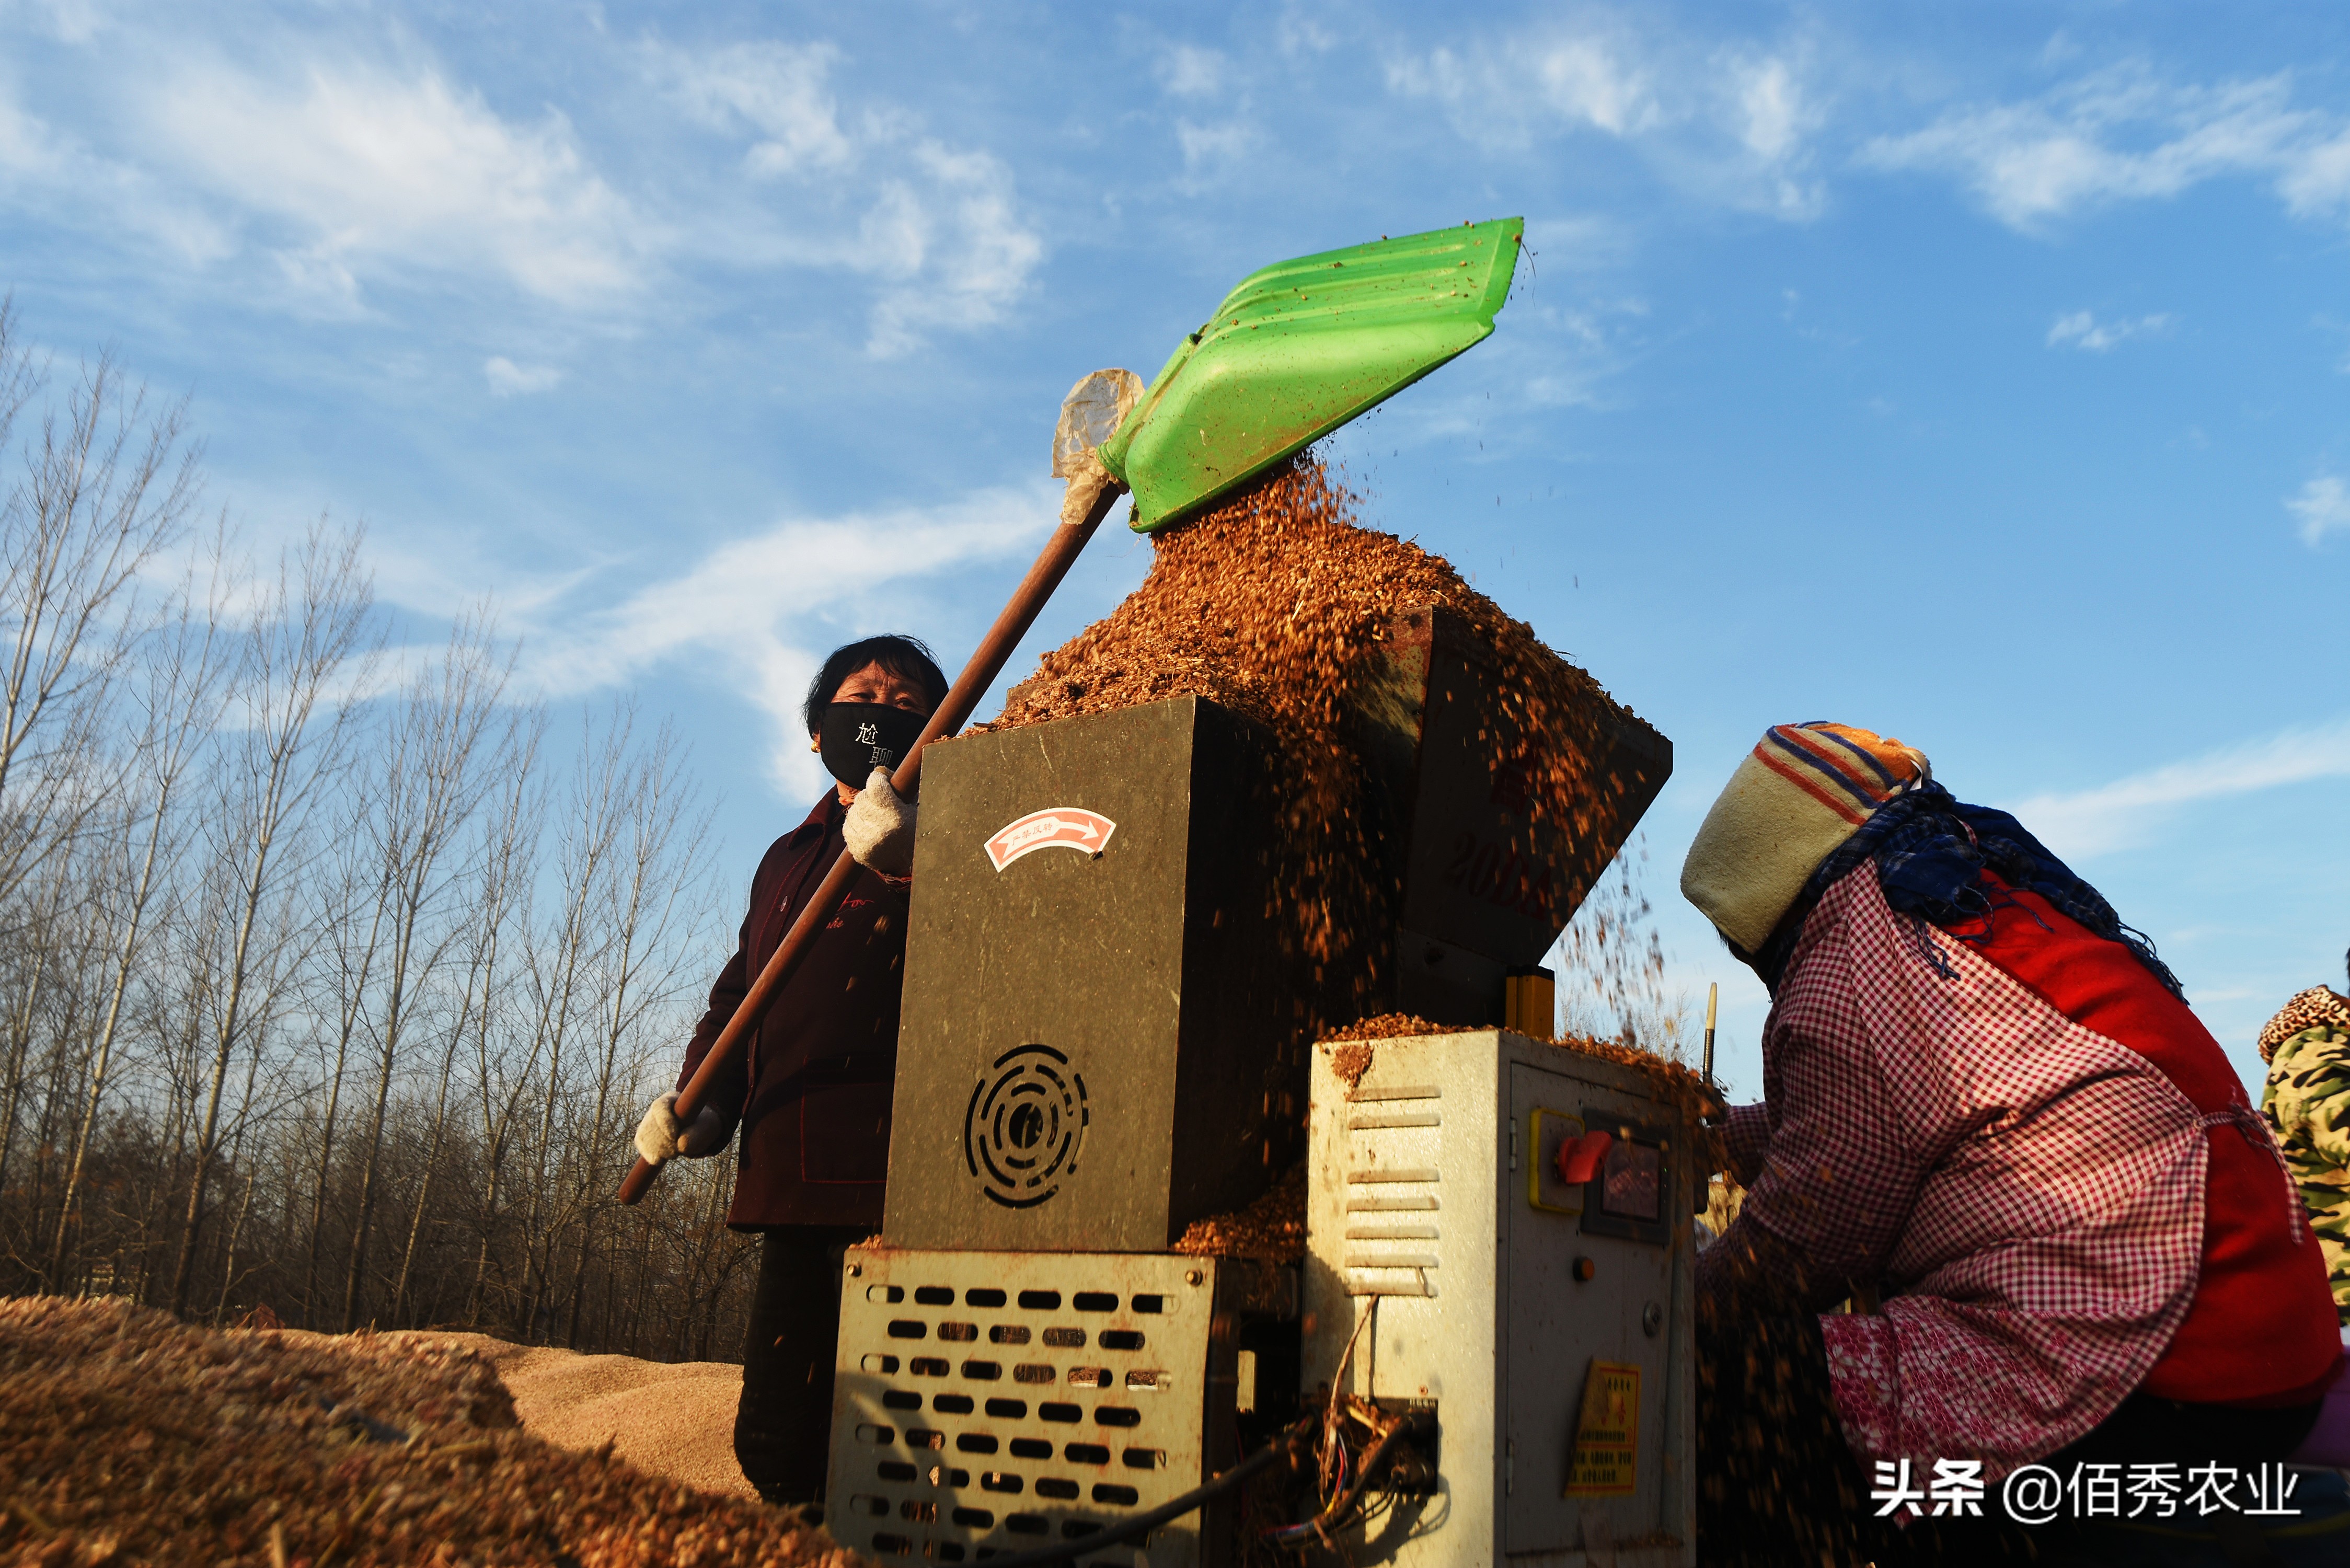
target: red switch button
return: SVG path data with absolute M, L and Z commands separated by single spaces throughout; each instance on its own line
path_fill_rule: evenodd
M 1582 1185 L 1596 1179 L 1606 1156 L 1615 1141 L 1612 1135 L 1604 1131 L 1594 1131 L 1562 1142 L 1558 1149 L 1556 1163 L 1561 1180 L 1569 1185 Z

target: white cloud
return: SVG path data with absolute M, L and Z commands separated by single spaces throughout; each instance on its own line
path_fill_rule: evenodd
M 72 45 L 86 43 L 97 34 L 104 20 L 99 6 L 88 0 L 33 0 L 20 8 L 46 24 L 45 33 L 57 42 Z
M 807 753 L 797 705 L 824 650 L 806 642 L 809 632 L 854 634 L 914 619 L 906 611 L 920 585 L 1017 551 L 1056 515 L 1059 486 L 1042 481 L 1028 486 L 984 490 L 949 505 L 781 521 L 755 536 L 723 544 L 679 576 L 642 587 L 608 610 L 544 614 L 543 629 L 525 635 L 525 677 L 553 696 L 570 695 L 626 683 L 656 666 L 680 659 L 719 671 L 772 719 L 770 775 L 790 794 L 819 788 L 822 772 Z
M 2295 494 L 2285 499 L 2284 506 L 2299 519 L 2301 538 L 2314 548 L 2327 534 L 2339 530 L 2350 530 L 2350 491 L 2340 477 L 2324 473 L 2308 480 Z
M 704 124 L 724 130 L 750 130 L 756 137 L 743 157 L 746 168 L 755 174 L 772 176 L 837 170 L 852 162 L 856 149 L 841 127 L 827 76 L 842 57 L 831 45 L 755 42 L 725 47 L 697 55 L 656 44 L 646 47 L 654 76 L 665 81 L 689 111 Z
M 1595 36 L 1571 36 L 1511 39 L 1459 53 L 1442 46 L 1423 56 L 1391 59 L 1386 71 L 1390 89 L 1409 97 L 1434 99 L 1459 113 L 1482 109 L 1485 127 L 1523 128 L 1528 105 L 1547 111 L 1541 117 L 1622 137 L 1650 129 L 1661 116 L 1644 71 L 1626 60 L 1621 45 Z
M 198 56 L 167 75 L 146 99 L 151 156 L 243 212 L 295 280 L 325 280 L 332 292 L 349 292 L 361 272 L 391 276 L 456 270 L 501 275 L 531 295 L 575 307 L 607 301 L 637 283 L 640 265 L 631 236 L 641 229 L 629 206 L 588 165 L 563 117 L 550 110 L 533 124 L 512 123 L 433 67 L 402 71 L 365 64 L 312 63 L 293 80 L 268 79 L 215 59 Z
M 495 292 L 609 322 L 638 314 L 695 263 L 773 271 L 822 269 L 858 279 L 869 300 L 868 349 L 882 356 L 906 352 L 933 335 L 993 324 L 1024 292 L 1044 255 L 1044 242 L 1022 213 L 1011 170 L 989 151 L 928 132 L 920 118 L 878 98 L 845 107 L 834 83 L 844 57 L 831 44 L 754 41 L 694 51 L 653 42 L 620 47 L 650 94 L 591 106 L 598 119 L 651 113 L 637 138 L 698 124 L 735 144 L 717 161 L 666 159 L 625 191 L 558 107 L 510 110 L 405 39 L 277 34 L 230 57 L 148 20 L 108 23 L 76 56 L 88 79 L 64 78 L 76 141 L 23 106 L 0 77 L 0 201 L 115 245 L 128 234 L 156 235 L 197 268 L 244 257 L 249 265 L 223 277 L 240 296 L 307 315 L 360 316 L 385 286 Z M 487 369 L 501 393 L 533 389 Z
M 1187 172 L 1196 172 L 1204 166 L 1228 162 L 1243 155 L 1254 140 L 1254 132 L 1248 125 L 1236 121 L 1217 125 L 1198 125 L 1187 119 L 1178 119 L 1176 130 Z
M 1172 45 L 1159 61 L 1158 75 L 1167 92 L 1176 97 L 1197 98 L 1211 96 L 1222 88 L 1227 67 L 1225 57 L 1218 51 L 1188 45 Z
M 1022 293 L 1044 254 L 1043 241 L 1018 217 L 1009 170 L 990 154 L 925 140 L 914 147 L 910 168 L 900 177 L 884 182 L 863 230 L 868 243 L 881 244 L 893 259 L 895 284 L 875 303 L 868 348 L 877 357 L 892 357 L 920 346 L 930 328 L 969 329 L 994 322 Z
M 1599 39 L 1574 36 L 1536 49 L 1530 67 L 1546 104 L 1564 119 L 1582 122 L 1620 137 L 1653 127 L 1660 114 L 1645 72 L 1626 61 L 1616 48 Z
M 1021 214 L 1012 171 L 992 153 L 924 134 L 920 119 L 880 104 L 844 117 L 828 84 L 841 56 L 832 46 L 763 43 L 697 52 L 657 45 L 644 50 L 649 76 L 705 126 L 749 140 L 743 167 L 764 186 L 758 204 L 711 221 L 685 242 L 735 262 L 762 259 L 861 273 L 876 284 L 867 348 L 879 358 L 919 348 L 933 331 L 966 331 L 993 323 L 1025 290 L 1045 251 L 1042 240 Z
M 1957 109 L 1920 130 L 1877 139 L 1863 147 L 1857 161 L 1878 170 L 1938 171 L 1959 179 L 2001 221 L 2023 231 L 2085 208 L 2126 200 L 2165 199 L 2215 177 L 2247 174 L 2272 178 L 2295 211 L 2316 212 L 2350 200 L 2350 143 L 2322 140 L 2329 129 L 2323 117 L 2292 107 L 2291 80 L 2286 74 L 2209 87 L 2168 84 L 2135 64 L 2094 72 L 2033 100 Z
M 2350 130 L 2302 150 L 2288 162 L 2279 180 L 2279 189 L 2292 211 L 2300 215 L 2338 215 L 2350 202 Z
M 484 373 L 492 392 L 502 398 L 542 392 L 551 389 L 562 381 L 565 373 L 553 367 L 520 365 L 503 356 L 493 356 L 484 362 Z
M 1462 136 L 1495 148 L 1520 149 L 1562 132 L 1600 135 L 1635 147 L 1680 186 L 1708 200 L 1793 219 L 1816 215 L 1825 193 L 1810 171 L 1813 141 L 1825 117 L 1803 47 L 1703 48 L 1657 30 L 1602 23 L 1582 26 L 1541 26 L 1389 59 L 1385 75 L 1391 93 L 1432 101 L 1447 109 Z
M 2163 313 L 2099 324 L 2091 311 L 2082 310 L 2060 317 L 2051 325 L 2045 339 L 2046 347 L 2071 346 L 2086 351 L 2102 353 L 2132 337 L 2161 334 L 2168 330 L 2174 317 Z
M 1282 53 L 1290 57 L 1304 53 L 1326 53 L 1337 45 L 1339 34 L 1306 14 L 1296 0 L 1289 0 L 1274 27 L 1274 41 Z
M 132 163 L 102 155 L 5 97 L 10 85 L 0 80 L 0 190 L 22 207 L 46 209 L 45 216 L 79 215 L 117 235 L 138 234 L 161 242 L 174 255 L 190 264 L 203 265 L 234 253 L 235 244 L 229 233 L 173 182 L 160 181 Z
M 2018 818 L 2062 857 L 2087 858 L 2144 842 L 2176 811 L 2189 805 L 2321 779 L 2350 776 L 2350 720 L 2327 726 L 2286 732 L 2263 741 L 2241 742 L 2085 791 L 2034 796 L 2014 808 Z
M 1765 160 L 1780 160 L 1793 151 L 1808 128 L 1814 114 L 1788 61 L 1772 57 L 1737 69 L 1735 90 L 1744 122 L 1742 139 L 1749 149 Z

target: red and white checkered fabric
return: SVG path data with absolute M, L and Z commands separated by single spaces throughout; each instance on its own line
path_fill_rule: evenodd
M 1861 1461 L 1981 1458 L 1991 1480 L 2077 1439 L 2113 1410 L 2157 1363 L 2191 1306 L 2201 1257 L 2208 1153 L 2204 1116 L 2148 1059 L 2073 1022 L 1968 947 L 1929 925 L 1894 915 L 1866 863 L 1824 895 L 1789 961 L 1764 1033 L 1767 1158 L 1740 1218 L 1796 1246 L 1813 1263 L 1816 1310 L 1834 1303 L 1847 1283 L 1877 1283 L 1885 1296 L 1880 1315 L 1825 1315 L 1823 1324 L 1837 1408 Z M 1733 1153 L 1749 1153 L 1759 1131 L 1749 1116 L 1732 1124 Z

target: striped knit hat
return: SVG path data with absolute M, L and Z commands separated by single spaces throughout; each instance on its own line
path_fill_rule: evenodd
M 1741 951 L 1758 952 L 1820 863 L 1887 802 L 1932 777 L 1927 757 L 1913 748 L 1865 730 L 1827 722 L 1773 726 L 1741 764 L 1699 829 L 1682 869 L 1680 889 Z

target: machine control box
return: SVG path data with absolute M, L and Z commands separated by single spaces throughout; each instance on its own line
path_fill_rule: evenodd
M 1312 1067 L 1303 1386 L 1308 1397 L 1331 1384 L 1391 1408 L 1434 1400 L 1442 1413 L 1437 1495 L 1401 1498 L 1344 1542 L 1354 1563 L 1434 1567 L 1482 1561 L 1559 1567 L 1680 1568 L 1694 1562 L 1693 1204 L 1699 1171 L 1686 1129 L 1638 1069 L 1500 1030 L 1319 1045 Z

